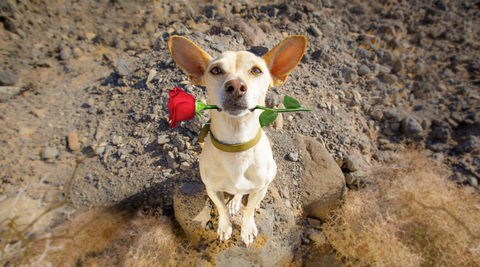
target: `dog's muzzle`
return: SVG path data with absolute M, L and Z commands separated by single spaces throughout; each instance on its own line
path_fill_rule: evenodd
M 226 82 L 224 86 L 225 93 L 225 97 L 222 102 L 222 108 L 218 111 L 223 111 L 232 116 L 239 116 L 247 110 L 252 111 L 249 107 L 246 99 L 247 89 L 248 88 L 245 82 L 240 79 L 235 79 Z

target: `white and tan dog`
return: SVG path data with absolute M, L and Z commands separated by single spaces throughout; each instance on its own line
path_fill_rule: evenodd
M 219 110 L 211 110 L 211 135 L 206 138 L 200 160 L 200 171 L 207 193 L 218 209 L 219 217 L 219 224 L 217 233 L 220 240 L 228 240 L 232 233 L 232 225 L 229 217 L 239 211 L 242 195 L 249 194 L 248 203 L 244 212 L 241 234 L 243 240 L 248 247 L 257 235 L 257 230 L 254 220 L 254 212 L 265 195 L 269 184 L 274 179 L 276 172 L 276 166 L 268 138 L 261 129 L 259 121 L 260 110 L 254 108 L 258 105 L 264 105 L 266 93 L 269 87 L 283 83 L 302 58 L 307 44 L 305 36 L 293 36 L 284 40 L 262 57 L 257 56 L 249 52 L 225 52 L 213 58 L 187 39 L 179 36 L 172 36 L 168 41 L 168 47 L 172 56 L 177 64 L 189 77 L 192 83 L 207 87 L 209 98 L 209 104 L 218 106 Z M 241 152 L 228 152 L 220 150 L 213 144 L 212 140 L 223 145 L 232 145 L 246 143 L 256 138 L 260 140 L 252 147 Z M 235 196 L 225 205 L 224 192 Z

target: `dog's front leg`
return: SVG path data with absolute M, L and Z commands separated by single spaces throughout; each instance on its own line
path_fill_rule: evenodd
M 261 200 L 263 199 L 267 191 L 267 186 L 265 188 L 259 191 L 250 194 L 248 198 L 248 203 L 244 213 L 243 222 L 241 230 L 241 236 L 247 247 L 252 244 L 254 240 L 257 235 L 257 230 L 256 225 L 254 219 L 254 213 Z
M 217 208 L 219 215 L 219 222 L 217 234 L 219 240 L 224 241 L 228 240 L 231 236 L 232 232 L 232 225 L 230 221 L 230 218 L 228 214 L 228 209 L 225 203 L 224 196 L 223 192 L 211 190 L 207 186 L 206 190 L 209 197 L 213 201 Z

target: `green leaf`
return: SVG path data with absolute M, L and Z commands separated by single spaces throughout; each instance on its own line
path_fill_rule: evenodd
M 259 118 L 259 120 L 261 127 L 263 127 L 271 123 L 276 120 L 277 116 L 278 118 L 278 113 L 274 111 L 270 111 L 268 110 L 263 112 L 262 112 Z
M 295 99 L 286 95 L 285 95 L 283 103 L 286 109 L 291 109 L 300 108 L 301 106 L 299 102 Z
M 196 114 L 201 121 L 203 122 L 203 119 L 200 113 L 198 112 L 196 112 Z

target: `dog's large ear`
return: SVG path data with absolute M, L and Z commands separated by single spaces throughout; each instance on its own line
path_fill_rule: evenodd
M 307 40 L 305 36 L 301 35 L 295 35 L 297 36 L 292 36 L 284 40 L 275 46 L 275 47 L 262 57 L 266 62 L 271 75 L 273 80 L 273 85 L 281 84 L 285 81 L 289 74 L 297 65 L 300 61 L 305 51 L 307 44 Z
M 203 85 L 202 78 L 206 72 L 210 60 L 213 58 L 197 46 L 194 43 L 183 37 L 177 36 L 171 36 L 167 42 L 168 48 L 173 58 L 177 64 L 189 77 L 193 84 L 198 84 Z

